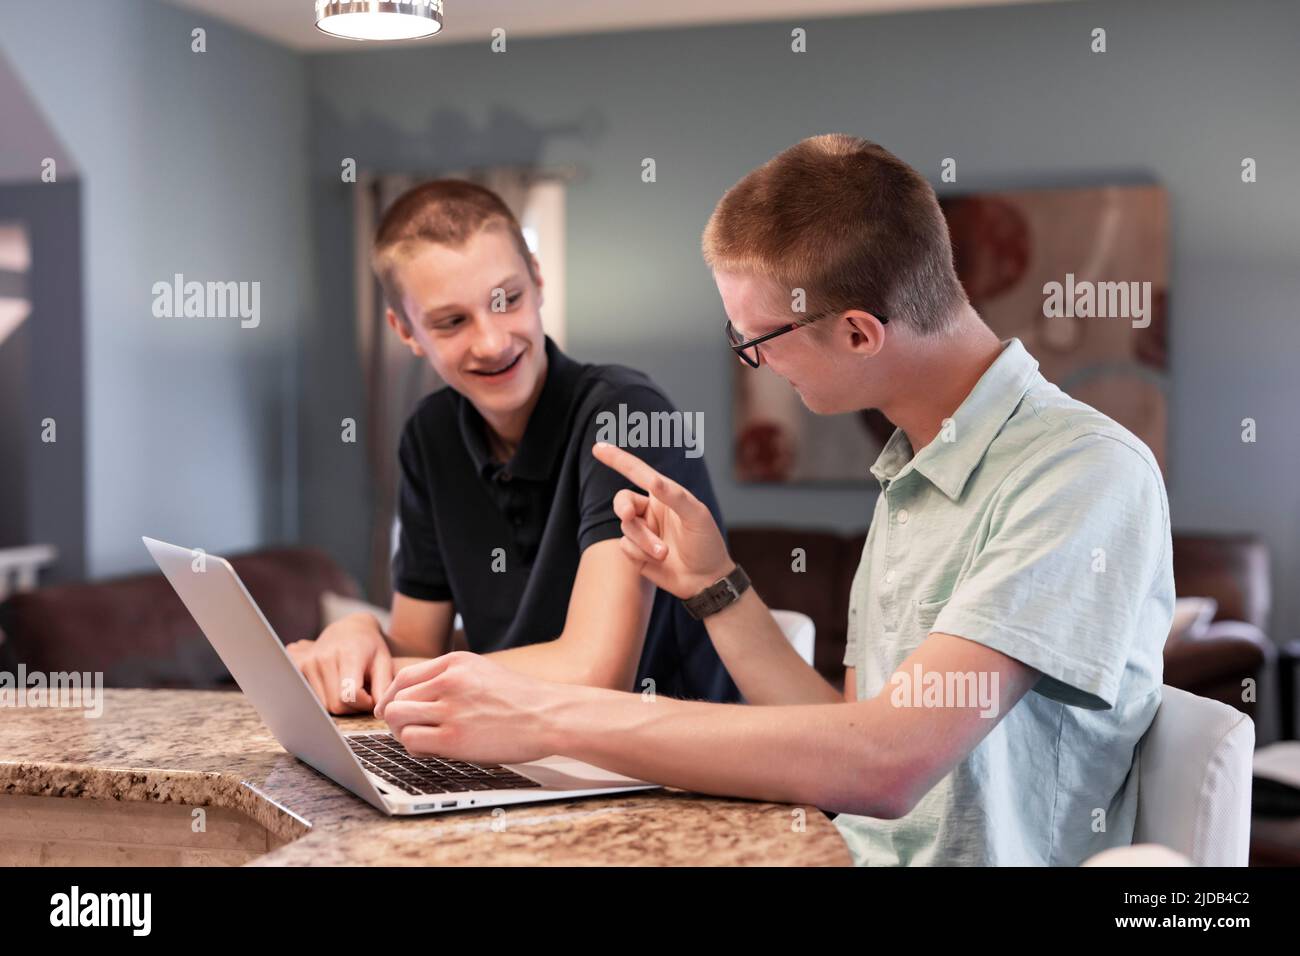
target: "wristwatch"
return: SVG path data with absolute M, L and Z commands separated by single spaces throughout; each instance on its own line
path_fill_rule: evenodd
M 696 620 L 701 620 L 721 610 L 735 602 L 751 587 L 751 581 L 741 566 L 737 565 L 730 573 L 690 598 L 681 600 L 689 615 Z

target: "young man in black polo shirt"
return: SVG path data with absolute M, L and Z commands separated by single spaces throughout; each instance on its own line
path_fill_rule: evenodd
M 704 630 L 669 593 L 650 587 L 620 548 L 621 526 L 612 506 L 614 495 L 631 483 L 592 458 L 588 449 L 608 432 L 609 416 L 675 412 L 669 400 L 645 375 L 624 367 L 581 364 L 565 356 L 541 330 L 542 276 L 513 215 L 495 193 L 465 181 L 439 180 L 416 187 L 395 202 L 378 229 L 373 263 L 389 304 L 386 321 L 414 354 L 429 361 L 448 387 L 427 396 L 409 418 L 401 439 L 400 542 L 395 564 L 392 622 L 386 635 L 372 614 L 356 614 L 327 628 L 317 640 L 297 642 L 287 649 L 322 702 L 335 714 L 372 711 L 397 669 L 450 651 L 454 614 L 462 614 L 468 647 L 524 674 L 555 681 L 718 701 L 735 701 L 739 694 Z M 680 447 L 642 447 L 634 453 L 693 492 L 722 523 L 703 459 Z

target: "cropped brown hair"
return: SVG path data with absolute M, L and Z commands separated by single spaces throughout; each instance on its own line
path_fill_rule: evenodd
M 702 253 L 711 270 L 766 277 L 791 295 L 796 288 L 805 290 L 805 316 L 862 308 L 926 335 L 945 330 L 967 297 L 955 273 L 947 224 L 932 188 L 920 173 L 877 144 L 842 133 L 810 137 L 783 151 L 741 179 L 720 199 L 703 232 Z
M 395 276 L 396 266 L 421 243 L 433 243 L 460 249 L 483 229 L 503 230 L 511 238 L 534 282 L 538 281 L 530 252 L 517 219 L 502 199 L 494 191 L 465 180 L 439 179 L 417 185 L 400 196 L 385 213 L 377 229 L 370 262 L 390 308 L 409 326 L 409 319 L 402 309 L 402 293 Z

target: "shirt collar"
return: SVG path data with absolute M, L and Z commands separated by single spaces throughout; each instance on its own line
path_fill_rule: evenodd
M 899 428 L 893 433 L 870 470 L 881 483 L 901 477 L 910 467 L 925 477 L 953 501 L 960 496 L 970 475 L 982 460 L 990 445 L 1014 412 L 1037 373 L 1038 363 L 1027 351 L 1017 337 L 1004 341 L 1001 354 L 985 372 L 952 416 L 950 428 L 953 440 L 945 440 L 943 431 L 915 456 L 904 432 Z
M 584 366 L 563 354 L 548 335 L 545 342 L 547 361 L 546 379 L 541 394 L 528 422 L 522 441 L 510 461 L 504 467 L 493 459 L 486 438 L 486 424 L 473 404 L 461 395 L 459 402 L 459 425 L 463 441 L 478 474 L 485 479 L 502 466 L 514 476 L 529 480 L 544 480 L 549 477 L 568 436 L 567 415 L 577 380 Z

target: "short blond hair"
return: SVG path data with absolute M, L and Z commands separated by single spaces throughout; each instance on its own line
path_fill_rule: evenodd
M 423 182 L 402 194 L 385 213 L 377 229 L 370 265 L 382 288 L 389 307 L 409 326 L 409 319 L 402 308 L 402 292 L 396 278 L 396 267 L 422 243 L 434 243 L 460 249 L 482 230 L 502 230 L 511 238 L 535 284 L 539 281 L 531 254 L 517 219 L 499 195 L 487 188 L 465 180 L 440 179 Z
M 702 237 L 702 254 L 711 270 L 766 278 L 790 295 L 803 288 L 805 313 L 809 317 L 852 309 L 866 310 L 923 334 L 941 333 L 950 326 L 967 297 L 956 275 L 947 224 L 932 187 L 920 173 L 876 143 L 839 133 L 810 137 L 790 147 L 745 176 L 722 196 L 710 217 Z

